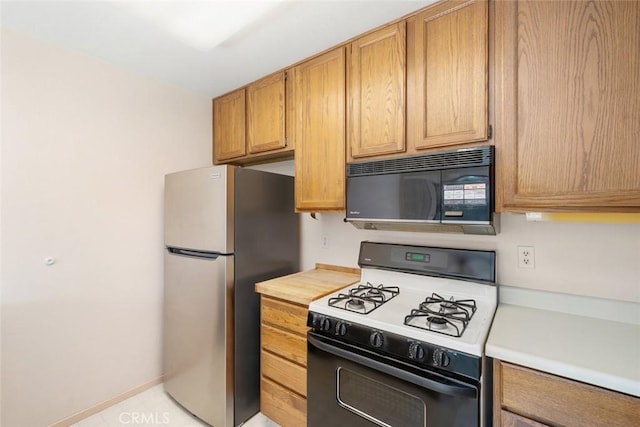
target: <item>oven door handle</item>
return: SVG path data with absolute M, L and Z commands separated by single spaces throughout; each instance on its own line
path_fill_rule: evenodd
M 447 384 L 431 379 L 420 376 L 404 370 L 381 362 L 343 349 L 323 342 L 308 334 L 307 339 L 310 344 L 319 349 L 326 352 L 364 366 L 404 380 L 433 391 L 449 395 L 471 398 L 475 398 L 477 395 L 476 387 L 470 386 Z

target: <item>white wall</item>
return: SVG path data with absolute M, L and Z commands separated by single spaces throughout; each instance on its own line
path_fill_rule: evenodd
M 139 76 L 94 59 L 3 31 L 1 49 L 2 59 L 1 253 L 2 331 L 2 426 L 45 426 L 161 376 L 162 238 L 163 175 L 168 172 L 211 164 L 211 130 L 210 99 Z M 46 256 L 57 260 L 51 267 L 43 264 Z
M 501 232 L 496 236 L 478 236 L 457 234 L 392 232 L 361 230 L 343 222 L 343 215 L 325 214 L 314 220 L 307 214 L 302 221 L 303 237 L 303 268 L 310 269 L 317 262 L 357 267 L 357 258 L 360 241 L 366 240 L 386 242 L 493 250 L 497 251 L 498 272 L 497 276 L 499 284 L 555 292 L 628 301 L 640 302 L 640 224 L 567 223 L 561 222 L 527 222 L 524 215 L 501 214 Z M 520 269 L 517 264 L 517 245 L 535 246 L 535 269 Z M 329 237 L 329 249 L 321 248 L 321 238 L 324 233 Z

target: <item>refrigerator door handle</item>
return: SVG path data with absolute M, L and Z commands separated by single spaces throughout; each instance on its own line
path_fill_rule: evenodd
M 172 254 L 190 257 L 197 258 L 214 260 L 221 256 L 230 255 L 218 252 L 202 251 L 187 249 L 172 247 L 167 247 L 168 252 Z

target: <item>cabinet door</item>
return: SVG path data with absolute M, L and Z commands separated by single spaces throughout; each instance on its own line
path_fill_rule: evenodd
M 250 154 L 259 153 L 286 147 L 285 122 L 285 73 L 281 72 L 261 79 L 247 87 L 247 147 Z
M 214 163 L 243 156 L 246 154 L 245 139 L 245 89 L 238 90 L 213 100 L 213 131 L 214 135 L 213 140 Z
M 556 210 L 637 211 L 640 206 L 640 15 L 640 1 L 569 1 L 547 2 L 524 0 L 516 2 L 496 2 L 496 37 L 496 144 L 500 146 L 501 178 L 503 193 L 497 196 L 504 210 Z
M 413 72 L 412 90 L 408 92 L 410 109 L 408 136 L 413 147 L 421 149 L 486 140 L 488 125 L 488 3 L 484 1 L 465 1 L 449 0 L 426 10 L 410 21 L 411 50 L 409 67 Z
M 297 122 L 296 127 L 295 175 L 296 207 L 297 211 L 343 211 L 345 193 L 345 50 L 341 47 L 310 60 L 298 66 L 296 70 L 295 101 Z
M 406 38 L 406 23 L 403 21 L 376 31 L 357 40 L 350 45 L 348 53 L 349 78 L 348 137 L 352 158 L 357 158 L 375 155 L 401 152 L 405 151 Z
M 494 394 L 502 409 L 522 417 L 532 419 L 555 426 L 600 426 L 615 427 L 635 426 L 640 418 L 640 398 L 523 367 L 499 361 L 494 361 L 494 383 L 498 382 L 499 392 Z M 499 414 L 502 424 L 495 423 L 498 427 L 513 417 L 503 411 Z M 494 417 L 496 410 L 494 404 Z

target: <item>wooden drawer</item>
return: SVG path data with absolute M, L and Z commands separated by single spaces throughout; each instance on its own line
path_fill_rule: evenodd
M 261 398 L 260 409 L 262 413 L 283 427 L 297 427 L 306 426 L 307 412 L 306 399 L 286 389 L 264 377 L 261 378 Z
M 307 383 L 306 369 L 301 366 L 263 350 L 261 353 L 261 372 L 262 376 L 266 377 L 292 390 L 301 395 L 306 397 Z
M 261 322 L 277 326 L 305 336 L 308 329 L 306 325 L 308 311 L 306 307 L 285 302 L 274 299 L 268 297 L 262 296 L 261 305 Z
M 549 426 L 512 413 L 502 409 L 501 413 L 501 417 L 502 427 L 549 427 Z
M 306 337 L 294 334 L 281 329 L 275 328 L 262 323 L 261 330 L 261 338 L 262 348 L 290 360 L 306 367 L 307 357 L 307 352 Z
M 640 417 L 640 398 L 634 397 L 522 367 L 505 363 L 499 362 L 497 373 L 501 379 L 499 394 L 502 408 L 519 415 L 553 425 L 576 426 L 636 426 Z

